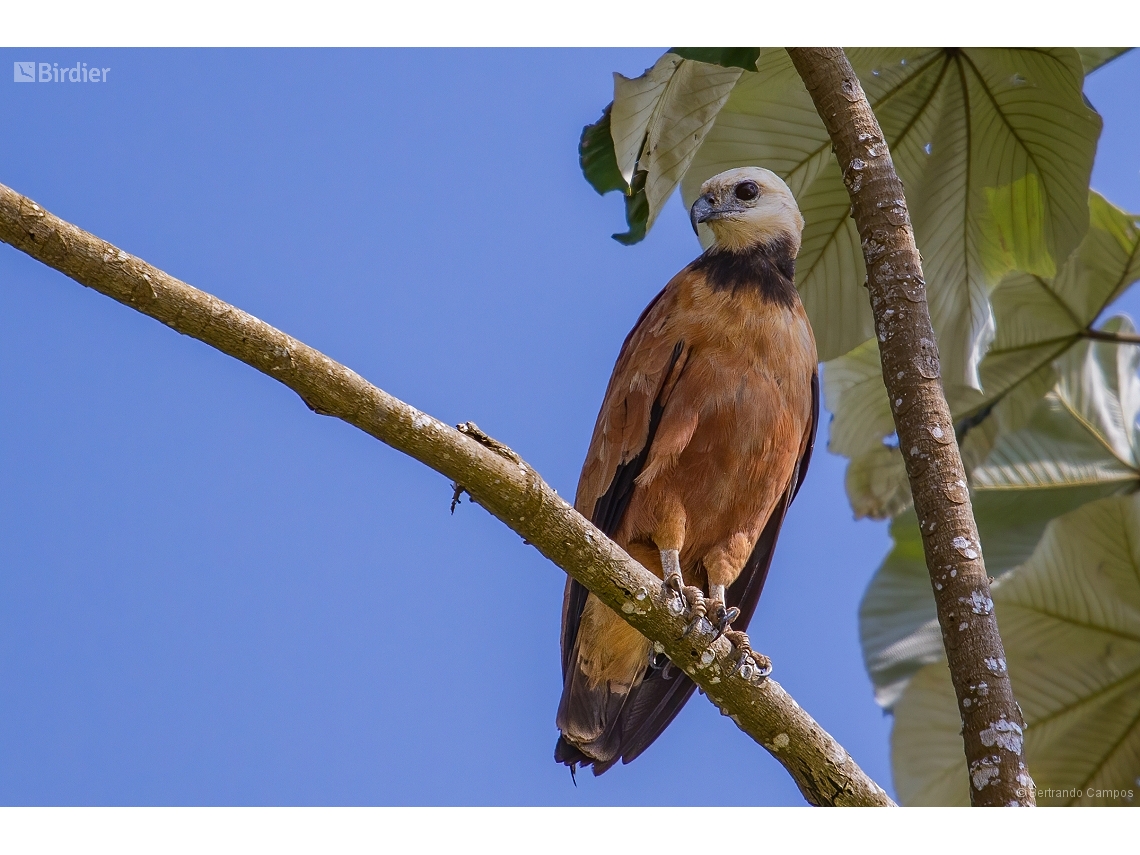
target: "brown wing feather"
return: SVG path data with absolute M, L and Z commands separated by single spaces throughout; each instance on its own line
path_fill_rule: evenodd
M 662 321 L 667 317 L 672 301 L 664 298 L 669 289 L 668 284 L 647 306 L 624 341 L 606 392 L 586 457 L 576 496 L 575 508 L 608 536 L 614 535 L 631 498 L 636 477 L 640 474 L 664 409 L 665 401 L 682 368 L 683 341 L 672 341 L 662 334 Z M 569 671 L 582 613 L 588 596 L 587 588 L 569 577 L 564 595 L 561 642 L 563 679 Z M 632 378 L 638 372 L 647 378 L 641 386 L 651 385 L 650 389 L 637 389 L 631 394 Z

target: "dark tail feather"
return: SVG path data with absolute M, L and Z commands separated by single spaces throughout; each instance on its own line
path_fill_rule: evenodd
M 584 675 L 575 668 L 567 682 L 559 709 L 558 726 L 562 732 L 556 744 L 554 758 L 574 771 L 576 767 L 591 767 L 595 776 L 601 775 L 619 762 L 628 763 L 638 756 L 652 743 L 679 712 L 697 686 L 674 665 L 670 664 L 661 670 L 648 672 L 643 681 L 626 693 L 613 692 L 606 686 L 589 687 Z
M 555 749 L 555 760 L 573 768 L 575 764 L 583 767 L 593 765 L 595 775 L 599 774 L 621 757 L 622 727 L 622 711 L 630 695 L 629 691 L 614 691 L 609 683 L 592 684 L 575 663 L 567 676 L 556 722 L 561 734 Z
M 592 763 L 592 759 L 585 755 L 581 750 L 565 739 L 565 737 L 560 735 L 555 747 L 554 758 L 556 762 L 573 768 L 577 765 L 585 766 Z
M 653 672 L 634 690 L 623 718 L 625 722 L 622 741 L 622 763 L 629 763 L 644 752 L 678 714 L 696 688 L 696 684 L 670 662 L 663 670 Z

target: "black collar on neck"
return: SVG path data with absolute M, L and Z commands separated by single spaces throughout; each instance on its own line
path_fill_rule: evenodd
M 795 264 L 791 242 L 785 238 L 778 238 L 767 243 L 759 244 L 737 251 L 729 250 L 715 246 L 711 247 L 690 265 L 692 270 L 703 273 L 712 289 L 736 292 L 741 289 L 754 289 L 770 301 L 790 309 L 798 299 L 794 282 Z

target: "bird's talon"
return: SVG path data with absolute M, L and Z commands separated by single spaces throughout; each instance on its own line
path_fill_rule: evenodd
M 745 680 L 752 681 L 768 677 L 772 672 L 772 662 L 767 656 L 752 649 L 747 634 L 742 631 L 728 629 L 723 633 L 740 653 L 740 655 L 732 673 L 739 673 Z
M 726 610 L 722 605 L 717 610 L 717 620 L 715 626 L 714 641 L 731 630 L 731 625 L 740 616 L 740 610 L 735 607 L 730 608 Z
M 705 617 L 705 615 L 701 614 L 695 617 L 687 626 L 681 636 L 682 639 L 688 636 L 700 623 Z
M 669 599 L 667 607 L 672 614 L 679 615 L 683 613 L 686 605 L 683 592 L 683 582 L 681 576 L 677 574 L 670 574 L 665 577 L 664 582 L 665 588 L 675 595 Z
M 767 656 L 751 651 L 742 653 L 736 669 L 744 679 L 750 682 L 766 678 L 772 674 L 772 665 L 770 660 Z
M 689 606 L 689 613 L 693 618 L 682 634 L 682 638 L 687 637 L 700 623 L 707 616 L 707 603 L 700 589 L 694 586 L 688 586 L 683 590 L 683 595 Z
M 683 594 L 689 608 L 689 613 L 696 618 L 705 617 L 708 613 L 708 604 L 701 590 L 694 586 L 689 586 L 684 589 Z

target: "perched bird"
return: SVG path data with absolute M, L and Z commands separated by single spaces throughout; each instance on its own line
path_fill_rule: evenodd
M 673 590 L 696 625 L 706 614 L 719 632 L 747 626 L 760 596 L 783 518 L 807 471 L 818 419 L 819 390 L 815 339 L 794 283 L 794 262 L 801 243 L 803 219 L 788 186 L 767 168 L 745 167 L 721 173 L 705 182 L 691 209 L 691 224 L 708 223 L 715 239 L 710 248 L 675 276 L 646 308 L 623 344 L 604 398 L 578 484 L 575 507 Z M 572 578 L 564 596 L 561 644 L 564 688 L 557 714 L 556 760 L 574 769 L 591 765 L 595 775 L 640 755 L 663 731 L 694 691 L 694 683 L 663 657 L 654 656 L 648 641 Z

